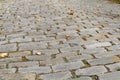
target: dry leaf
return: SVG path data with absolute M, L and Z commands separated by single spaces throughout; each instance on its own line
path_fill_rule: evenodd
M 36 55 L 41 55 L 42 53 L 41 52 L 37 52 Z
M 8 53 L 0 53 L 0 58 L 3 58 L 8 56 Z
M 0 4 L 0 10 L 2 10 L 2 7 L 3 9 L 1 2 Z
M 73 10 L 71 10 L 66 14 L 71 15 L 75 14 L 74 13 Z
M 35 15 L 35 17 L 39 23 L 40 22 L 43 20 L 37 15 Z

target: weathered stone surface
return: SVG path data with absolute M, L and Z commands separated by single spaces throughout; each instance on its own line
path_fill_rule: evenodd
M 42 42 L 29 42 L 27 43 L 20 43 L 19 46 L 19 50 L 32 50 L 43 49 L 47 47 L 47 44 Z
M 76 70 L 75 74 L 76 73 L 78 75 L 96 75 L 103 74 L 108 71 L 106 69 L 104 66 L 94 66 L 92 67 L 81 69 Z
M 103 47 L 110 46 L 112 45 L 108 42 L 104 42 L 100 43 L 97 43 L 89 45 L 84 46 L 88 49 L 96 48 L 99 47 Z
M 29 51 L 21 51 L 19 52 L 15 52 L 9 53 L 9 57 L 18 57 L 27 56 L 31 55 L 31 52 Z
M 10 52 L 18 50 L 17 49 L 17 48 L 16 44 L 6 44 L 4 45 L 0 45 L 0 52 Z
M 18 67 L 16 68 L 22 67 L 20 68 L 33 67 L 39 67 L 39 62 L 37 61 L 30 61 L 32 62 L 28 61 L 30 62 L 21 62 L 13 63 L 9 63 L 9 68 L 13 68 Z
M 0 74 L 4 74 L 5 73 L 6 74 L 11 73 L 15 73 L 16 71 L 16 69 L 14 68 L 10 68 L 8 69 L 0 69 Z
M 49 55 L 35 55 L 31 56 L 26 56 L 26 59 L 31 60 L 43 61 L 51 58 L 51 56 Z
M 73 69 L 77 69 L 84 66 L 84 65 L 82 61 L 78 61 L 76 62 L 65 63 L 63 64 L 59 64 L 52 66 L 54 72 L 63 71 L 72 70 Z
M 82 77 L 82 75 L 80 78 L 70 79 L 67 80 L 92 80 L 92 78 L 88 77 Z
M 34 73 L 13 73 L 9 74 L 0 74 L 0 80 L 35 80 L 36 76 Z
M 99 79 L 102 80 L 119 80 L 120 78 L 120 71 L 116 72 L 113 72 L 100 75 L 99 74 Z
M 23 68 L 19 68 L 18 72 L 19 71 L 21 73 L 29 73 L 30 72 L 39 74 L 46 73 L 50 73 L 51 72 L 51 68 L 46 66 L 44 67 L 33 67 Z
M 109 69 L 111 71 L 116 71 L 120 69 L 120 62 L 118 63 L 107 65 L 106 65 Z
M 102 65 L 111 63 L 118 62 L 120 61 L 120 58 L 116 56 L 111 56 L 113 57 L 107 57 L 98 59 L 94 59 L 88 60 L 88 63 L 91 65 Z
M 50 74 L 40 75 L 39 78 L 45 80 L 65 80 L 71 77 L 73 75 L 68 71 L 66 72 L 61 72 Z

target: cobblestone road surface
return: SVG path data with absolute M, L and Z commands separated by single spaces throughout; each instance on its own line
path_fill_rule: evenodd
M 5 3 L 4 0 L 0 0 L 1 1 L 0 6 L 0 62 L 0 80 L 120 80 L 120 5 L 112 3 L 106 0 L 7 0 Z

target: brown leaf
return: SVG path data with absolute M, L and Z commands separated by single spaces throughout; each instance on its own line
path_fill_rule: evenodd
M 8 56 L 10 54 L 6 53 L 0 53 L 0 58 L 3 58 Z
M 71 15 L 75 14 L 74 13 L 74 12 L 75 11 L 71 10 L 66 14 Z

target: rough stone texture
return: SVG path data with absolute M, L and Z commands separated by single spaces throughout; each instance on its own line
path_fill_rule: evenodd
M 9 66 L 9 68 L 12 68 L 19 67 L 17 68 L 22 67 L 22 68 L 29 67 L 39 67 L 39 62 L 35 61 L 30 61 L 32 62 L 23 62 L 11 63 L 7 66 Z
M 4 74 L 5 73 L 6 74 L 11 73 L 15 73 L 16 71 L 16 69 L 14 68 L 10 68 L 8 69 L 0 69 L 0 74 Z
M 99 74 L 99 79 L 102 80 L 119 80 L 120 78 L 120 71 L 116 72 L 113 72 L 100 75 Z
M 68 80 L 72 78 L 74 80 L 82 80 L 95 80 L 92 78 L 98 78 L 98 75 L 102 75 L 101 80 L 103 80 L 102 77 L 111 74 L 110 79 L 115 80 L 114 77 L 115 76 L 120 79 L 117 73 L 120 69 L 119 70 L 120 56 L 120 6 L 119 4 L 108 2 L 112 0 L 0 0 L 0 70 L 1 76 L 4 71 L 5 75 L 4 80 L 38 80 L 38 78 L 49 79 L 49 77 L 54 77 L 59 80 L 58 78 L 66 74 L 68 74 L 63 78 L 66 80 L 68 77 Z M 8 53 L 7 57 L 1 53 Z M 109 77 L 103 79 L 109 80 Z M 114 73 L 116 75 L 111 75 Z
M 88 49 L 99 47 L 110 46 L 112 45 L 108 42 L 103 42 L 101 43 L 97 43 L 89 45 L 84 46 Z
M 116 63 L 114 64 L 106 65 L 109 69 L 111 71 L 116 71 L 120 69 L 120 63 Z
M 46 66 L 47 67 L 35 67 L 23 68 L 19 68 L 19 70 L 18 71 L 22 73 L 34 72 L 39 74 L 46 73 L 50 73 L 51 72 L 51 68 Z
M 70 72 L 68 71 L 66 72 L 61 72 L 50 74 L 40 75 L 39 78 L 45 80 L 65 80 L 71 77 L 72 76 Z
M 106 69 L 104 66 L 94 66 L 92 67 L 81 69 L 76 70 L 76 74 L 79 75 L 96 75 L 103 74 L 108 71 Z
M 20 43 L 19 46 L 19 50 L 30 50 L 39 49 L 43 49 L 47 47 L 47 44 L 46 43 L 36 42 L 30 42 L 28 43 Z
M 120 58 L 116 56 L 111 56 L 113 57 L 108 57 L 97 59 L 92 59 L 94 60 L 90 59 L 92 60 L 88 60 L 88 63 L 91 65 L 98 65 L 107 64 L 111 63 L 118 62 L 120 61 Z
M 0 52 L 10 52 L 18 50 L 17 49 L 17 48 L 16 44 L 6 44 L 4 45 L 0 45 Z
M 80 78 L 70 79 L 67 80 L 92 80 L 92 78 L 88 77 L 81 77 Z
M 73 62 L 61 64 L 59 64 L 52 66 L 54 72 L 63 71 L 75 69 L 77 69 L 81 67 L 86 66 L 80 61 L 76 61 L 78 62 Z
M 0 80 L 35 80 L 36 76 L 34 73 L 13 73 L 9 74 L 0 74 Z

